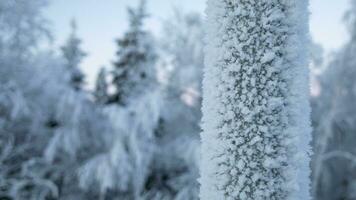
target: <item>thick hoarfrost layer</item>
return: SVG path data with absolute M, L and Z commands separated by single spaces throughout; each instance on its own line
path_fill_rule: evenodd
M 309 89 L 307 52 L 308 14 L 308 0 L 262 0 L 258 1 L 238 0 L 208 0 L 207 15 L 207 32 L 206 64 L 204 80 L 202 151 L 201 175 L 201 199 L 207 200 L 232 199 L 251 199 L 255 200 L 264 199 L 274 199 L 305 200 L 310 199 L 309 190 L 309 160 L 311 133 L 309 117 L 310 107 L 308 100 Z

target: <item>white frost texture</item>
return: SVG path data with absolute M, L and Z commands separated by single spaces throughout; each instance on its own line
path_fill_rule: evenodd
M 308 36 L 308 0 L 208 0 L 207 15 L 207 41 L 203 89 L 203 118 L 201 176 L 200 181 L 201 185 L 200 198 L 206 200 L 310 200 L 309 181 L 310 171 L 309 166 L 311 149 L 309 145 L 311 138 L 309 94 L 309 86 L 307 50 Z

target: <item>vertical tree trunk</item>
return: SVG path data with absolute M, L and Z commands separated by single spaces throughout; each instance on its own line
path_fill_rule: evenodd
M 309 143 L 311 139 L 309 93 L 309 85 L 307 52 L 308 32 L 308 0 L 208 0 L 207 15 L 207 37 L 205 77 L 203 83 L 203 130 L 202 135 L 201 190 L 200 196 L 202 200 L 242 199 L 257 200 L 261 199 L 276 200 L 306 200 L 310 199 L 309 187 L 310 183 L 309 155 L 310 151 Z

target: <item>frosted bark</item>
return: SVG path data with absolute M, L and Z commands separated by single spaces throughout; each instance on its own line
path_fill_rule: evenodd
M 311 139 L 310 119 L 309 90 L 307 50 L 308 35 L 308 0 L 262 0 L 258 1 L 240 0 L 208 0 L 207 15 L 207 41 L 203 88 L 203 117 L 201 179 L 201 190 L 200 197 L 205 200 L 232 199 L 270 199 L 296 199 L 305 200 L 310 199 L 309 189 L 310 181 L 309 157 L 310 151 L 309 143 Z

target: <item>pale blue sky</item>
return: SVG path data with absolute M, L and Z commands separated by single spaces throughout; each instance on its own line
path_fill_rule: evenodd
M 97 70 L 102 66 L 109 66 L 115 57 L 114 55 L 116 48 L 114 41 L 116 38 L 120 37 L 127 27 L 127 22 L 126 7 L 130 5 L 137 5 L 138 0 L 104 0 L 100 1 L 96 0 L 51 0 L 51 4 L 47 13 L 53 24 L 52 29 L 56 40 L 54 44 L 56 46 L 62 45 L 70 31 L 69 27 L 69 23 L 72 18 L 76 19 L 78 26 L 78 33 L 83 41 L 83 47 L 89 54 L 82 64 L 82 68 L 87 75 L 87 79 L 91 84 L 95 78 Z M 311 19 L 310 24 L 311 34 L 314 40 L 319 43 L 329 52 L 339 48 L 347 39 L 346 31 L 342 20 L 344 12 L 347 10 L 349 0 L 311 0 L 310 5 Z M 160 22 L 172 16 L 172 8 L 176 7 L 184 11 L 191 11 L 204 12 L 206 0 L 148 0 L 148 10 L 151 15 L 150 19 L 146 21 L 146 26 L 156 34 L 160 33 Z

